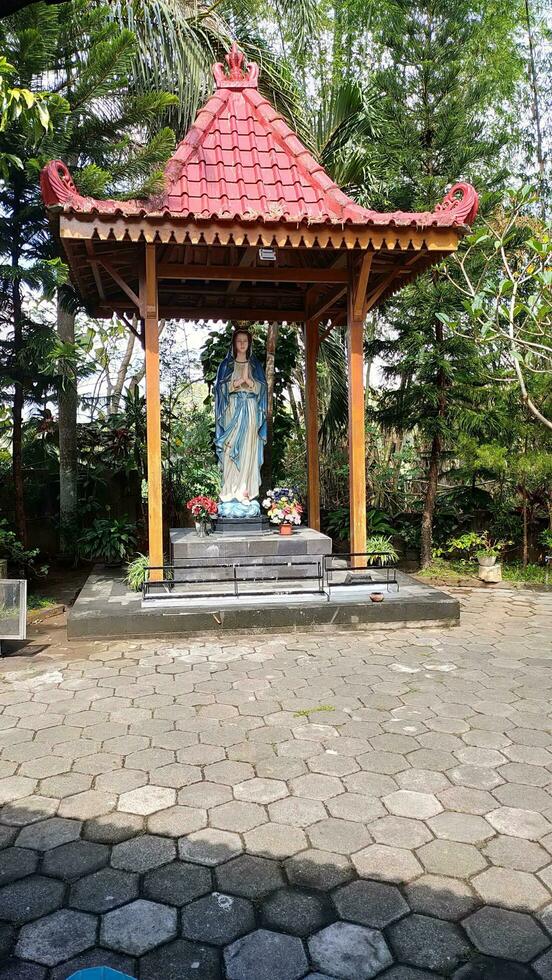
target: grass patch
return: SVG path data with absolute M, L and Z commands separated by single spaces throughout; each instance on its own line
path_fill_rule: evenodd
M 478 563 L 466 560 L 447 560 L 439 558 L 433 560 L 429 566 L 416 572 L 417 577 L 430 580 L 435 579 L 452 584 L 457 583 L 459 579 L 478 579 Z M 502 580 L 523 583 L 546 584 L 546 569 L 543 565 L 529 564 L 524 568 L 521 562 L 502 562 Z M 549 584 L 551 578 L 549 573 Z
M 57 605 L 56 601 L 51 598 L 32 593 L 27 598 L 27 608 L 30 610 L 45 609 Z
M 311 714 L 319 712 L 330 712 L 335 711 L 335 707 L 332 705 L 322 705 L 312 708 L 307 708 L 298 710 L 294 713 L 294 717 L 306 717 L 308 718 Z

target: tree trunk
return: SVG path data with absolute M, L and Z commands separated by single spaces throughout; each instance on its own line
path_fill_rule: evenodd
M 77 487 L 78 472 L 77 457 L 77 415 L 78 397 L 76 377 L 66 378 L 64 386 L 60 385 L 58 395 L 59 470 L 60 500 L 59 506 L 60 522 L 60 550 L 63 555 L 71 555 L 74 550 L 74 536 L 77 513 L 78 492 Z M 57 332 L 61 342 L 75 344 L 75 315 L 62 307 L 58 295 L 57 310 Z
M 526 568 L 528 564 L 528 514 L 527 491 L 524 485 L 522 488 L 522 518 L 523 528 L 522 551 L 522 563 L 524 568 Z
M 422 516 L 420 550 L 420 566 L 425 569 L 432 561 L 432 542 L 433 522 L 442 450 L 442 440 L 441 435 L 438 430 L 433 436 L 431 447 L 426 491 Z M 444 418 L 446 410 L 446 380 L 443 370 L 439 368 L 436 379 L 438 391 L 438 424 Z M 443 343 L 444 335 L 442 322 L 437 321 L 435 325 L 435 335 L 437 347 Z
M 543 148 L 541 121 L 539 99 L 539 89 L 534 49 L 533 31 L 531 19 L 530 2 L 525 0 L 525 8 L 529 53 L 529 69 L 533 106 L 533 117 L 535 125 L 536 143 L 536 152 L 539 174 L 541 217 L 546 221 L 545 165 L 545 158 Z
M 128 372 L 134 349 L 135 334 L 129 330 L 127 340 L 127 344 L 111 394 L 108 410 L 110 415 L 116 413 L 119 409 L 121 399 Z M 138 318 L 134 315 L 132 321 L 134 327 L 137 328 Z
M 423 569 L 431 563 L 432 555 L 432 540 L 433 520 L 435 505 L 442 446 L 441 437 L 437 434 L 433 437 L 430 456 L 427 485 L 422 518 L 421 531 L 420 565 Z
M 24 491 L 22 448 L 22 428 L 24 399 L 22 358 L 23 354 L 23 319 L 21 289 L 21 284 L 17 274 L 20 258 L 20 249 L 19 240 L 15 241 L 11 256 L 11 262 L 14 275 L 12 282 L 12 307 L 14 339 L 13 343 L 14 363 L 14 393 L 12 411 L 12 474 L 14 494 L 14 508 L 16 533 L 23 546 L 27 547 L 27 528 Z M 16 193 L 14 208 L 15 213 L 19 208 L 19 201 Z
M 273 419 L 274 397 L 275 367 L 275 355 L 279 326 L 278 322 L 270 322 L 268 326 L 266 348 L 265 372 L 267 385 L 267 438 L 265 446 L 262 483 L 265 490 L 271 488 L 273 475 Z

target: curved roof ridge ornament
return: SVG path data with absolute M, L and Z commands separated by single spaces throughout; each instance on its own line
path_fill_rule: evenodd
M 246 57 L 239 49 L 237 44 L 234 40 L 230 50 L 225 57 L 228 67 L 228 72 L 222 63 L 213 64 L 213 73 L 217 88 L 229 88 L 234 89 L 257 88 L 258 84 L 259 67 L 255 62 L 249 62 L 247 69 L 242 68 Z
M 478 213 L 479 201 L 478 195 L 475 189 L 471 184 L 464 182 L 457 182 L 450 189 L 445 196 L 442 202 L 436 205 L 435 210 L 436 213 L 446 212 L 452 216 L 458 224 L 463 224 L 472 225 Z

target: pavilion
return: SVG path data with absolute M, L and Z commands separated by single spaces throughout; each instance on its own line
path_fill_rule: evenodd
M 244 66 L 244 57 L 235 44 L 226 58 L 227 66 L 214 65 L 216 88 L 166 166 L 163 192 L 147 200 L 98 200 L 80 195 L 65 164 L 52 160 L 41 173 L 42 196 L 67 257 L 72 281 L 94 317 L 137 315 L 141 324 L 140 338 L 145 348 L 146 381 L 149 541 L 150 566 L 163 565 L 160 398 L 158 318 L 207 319 L 293 322 L 304 325 L 306 354 L 305 384 L 308 506 L 309 527 L 320 529 L 317 380 L 317 353 L 321 338 L 335 325 L 347 325 L 349 398 L 350 510 L 350 545 L 352 553 L 363 553 L 366 545 L 366 494 L 363 329 L 367 312 L 453 250 L 477 214 L 478 196 L 470 184 L 456 183 L 432 212 L 378 212 L 359 206 L 341 191 L 258 88 L 258 65 Z

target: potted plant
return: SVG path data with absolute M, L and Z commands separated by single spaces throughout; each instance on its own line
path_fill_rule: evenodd
M 383 535 L 373 535 L 367 539 L 366 544 L 367 564 L 374 565 L 378 563 L 382 565 L 389 565 L 398 561 L 398 554 L 392 542 L 390 537 Z
M 487 530 L 480 535 L 480 543 L 476 555 L 480 567 L 486 568 L 494 566 L 508 542 L 500 540 L 492 540 Z
M 303 508 L 300 502 L 298 491 L 292 488 L 277 487 L 268 491 L 263 503 L 270 521 L 279 527 L 280 535 L 290 535 L 293 531 L 293 526 L 301 525 L 301 516 L 303 512 Z
M 90 528 L 83 533 L 78 540 L 79 553 L 86 558 L 99 560 L 109 567 L 117 567 L 128 557 L 136 543 L 135 527 L 127 519 L 123 518 L 96 518 Z
M 217 502 L 211 497 L 204 495 L 199 495 L 190 499 L 186 505 L 195 521 L 196 534 L 200 537 L 204 537 L 212 531 L 212 518 L 216 516 L 218 509 Z

